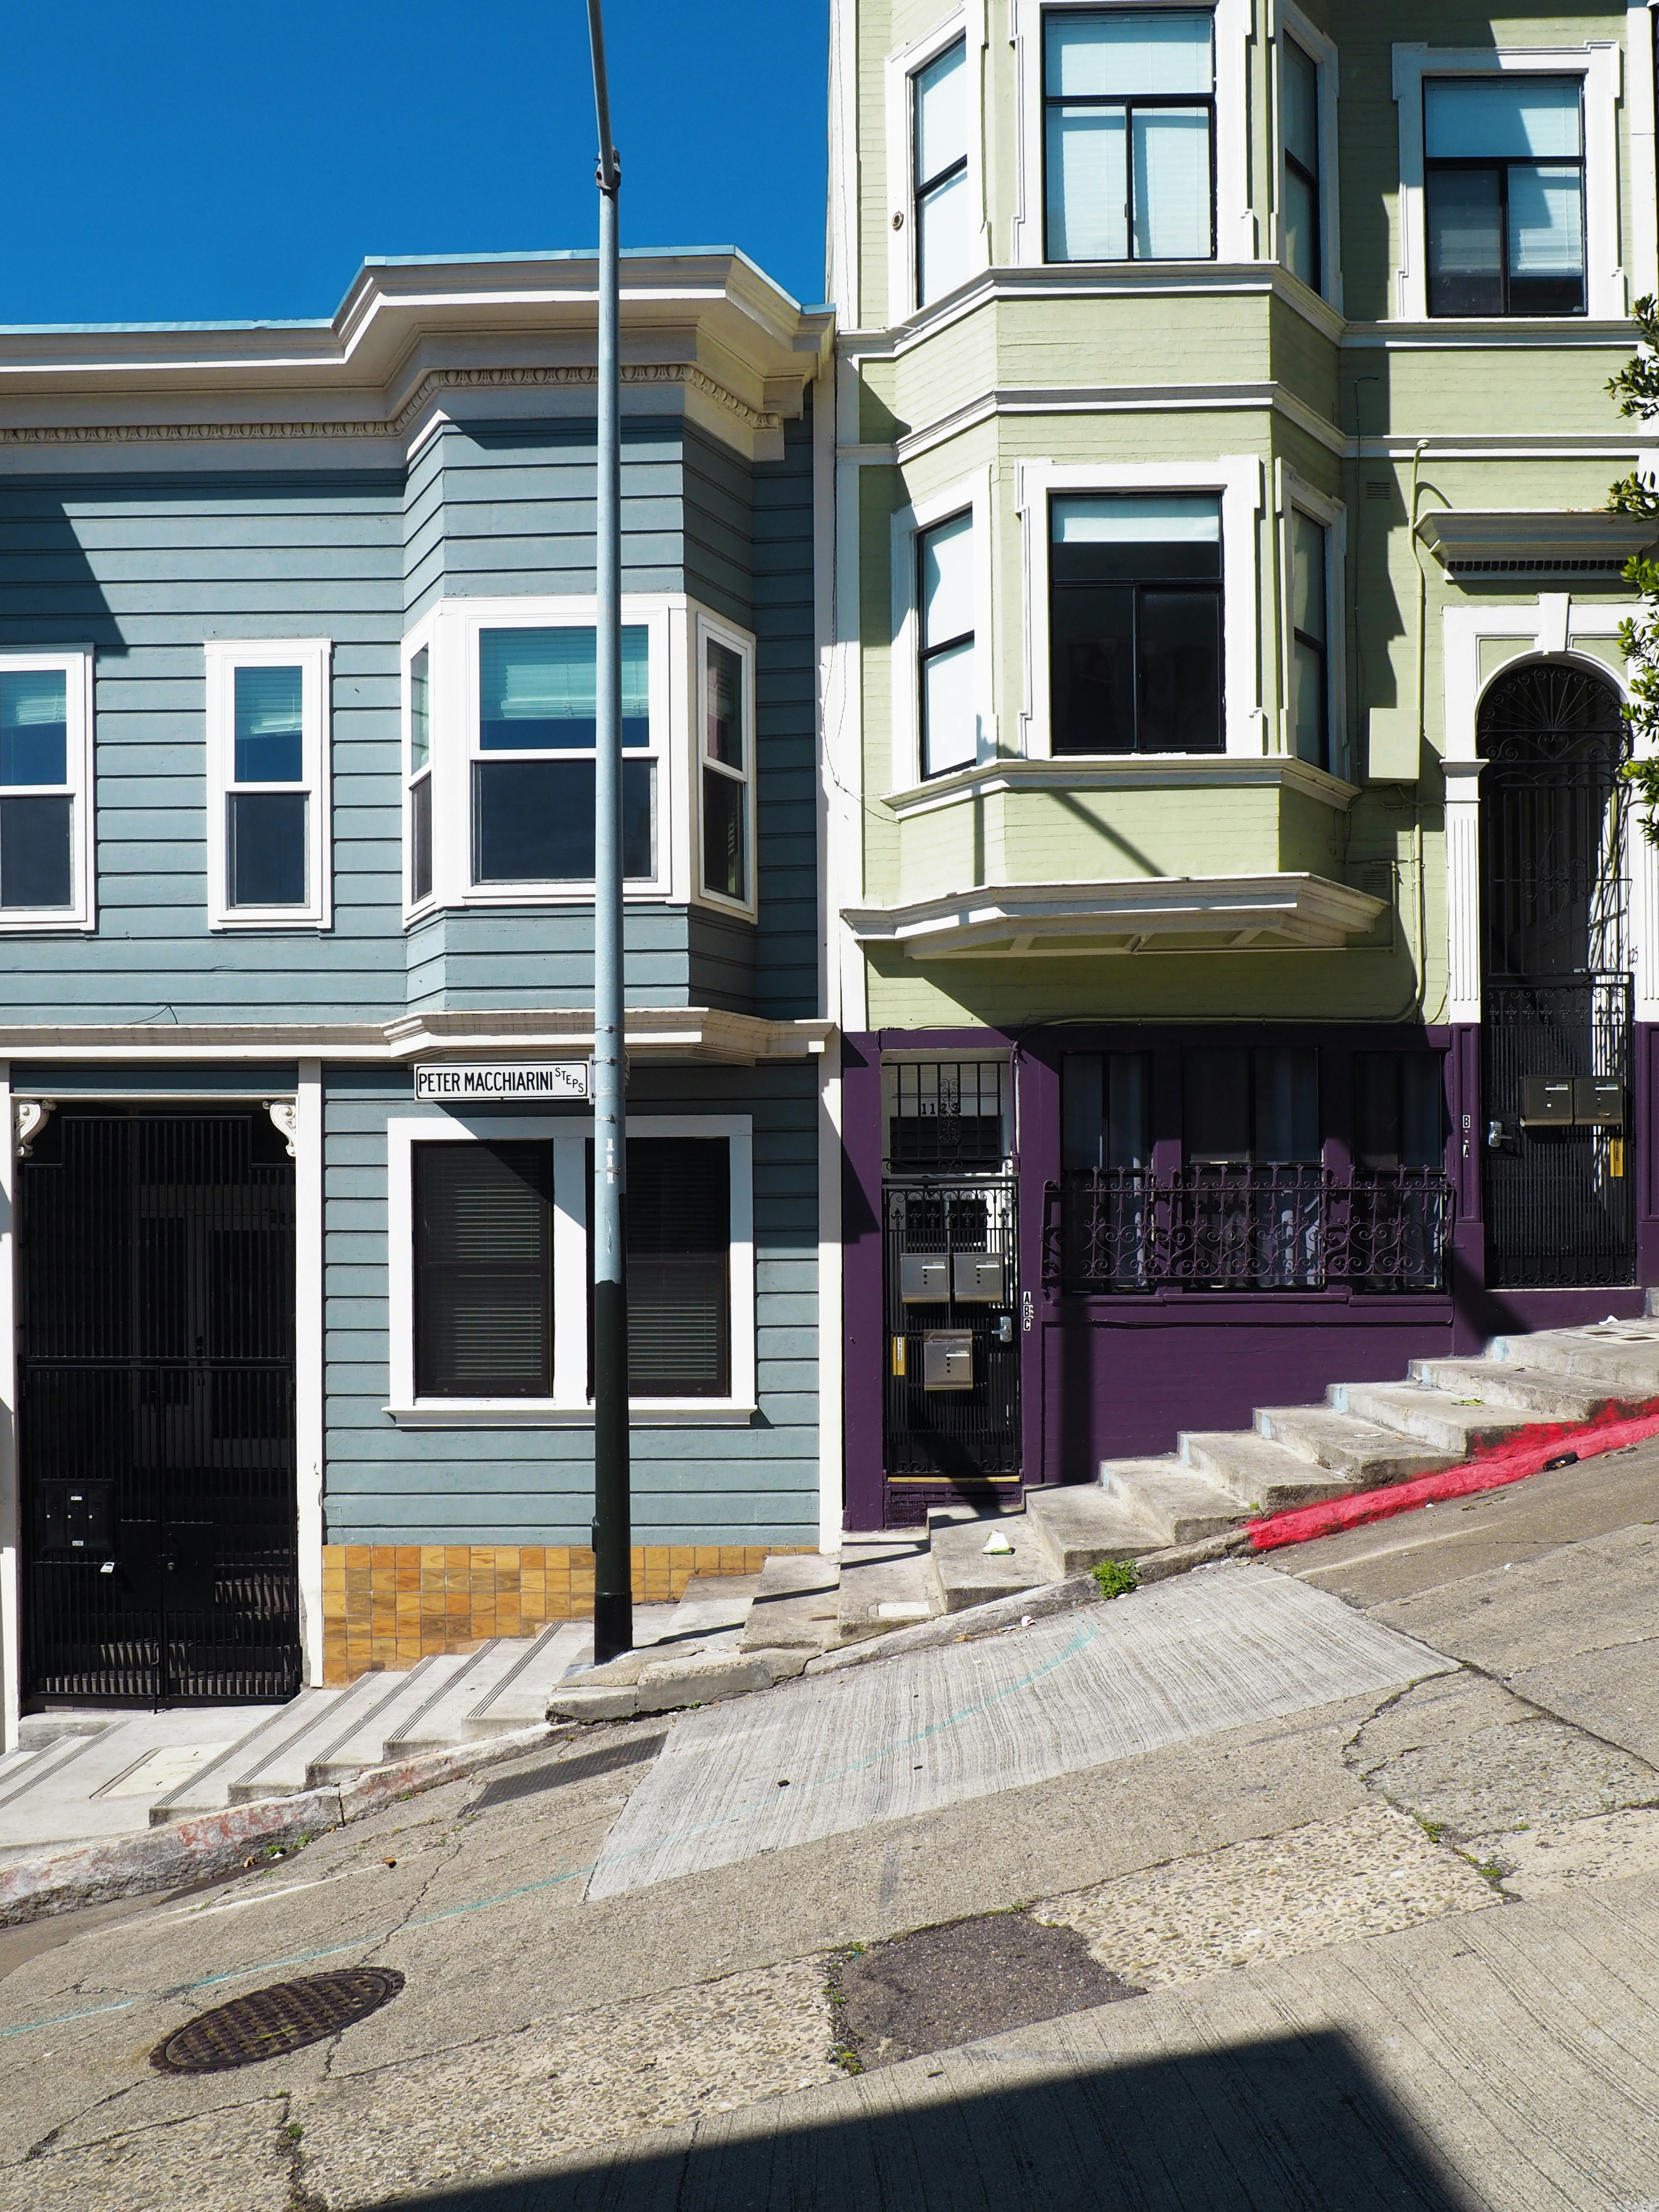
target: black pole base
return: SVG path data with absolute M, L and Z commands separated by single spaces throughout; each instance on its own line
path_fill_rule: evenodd
M 601 1279 L 594 1284 L 595 1508 L 593 1527 L 595 1561 L 594 1647 L 595 1662 L 601 1664 L 632 1649 L 632 1589 L 626 1295 L 623 1283 Z
M 596 1592 L 594 1608 L 594 1663 L 599 1666 L 632 1650 L 632 1602 L 630 1595 L 600 1596 Z

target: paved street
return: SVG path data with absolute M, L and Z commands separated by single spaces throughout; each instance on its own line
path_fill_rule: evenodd
M 209 1891 L 0 1933 L 0 2205 L 135 2212 L 176 2205 L 337 2212 L 404 2201 L 459 2207 L 996 2206 L 1632 2208 L 1658 2203 L 1659 1816 L 1659 1625 L 1653 1603 L 1659 1452 L 1647 1449 L 1240 1567 L 1219 1569 L 1003 1638 L 620 1728 L 427 1795 Z M 363 1962 L 401 1972 L 402 1993 L 334 2039 L 264 2063 L 199 2077 L 155 2072 L 149 2049 L 191 2015 L 265 1984 Z M 890 1939 L 958 1921 L 913 1954 Z

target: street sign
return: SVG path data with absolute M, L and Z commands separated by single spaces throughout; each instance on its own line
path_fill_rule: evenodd
M 590 1070 L 587 1060 L 540 1064 L 473 1063 L 417 1066 L 415 1071 L 416 1100 L 444 1103 L 589 1102 Z

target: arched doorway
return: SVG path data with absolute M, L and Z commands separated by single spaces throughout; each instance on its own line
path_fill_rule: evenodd
M 1609 679 L 1580 665 L 1539 661 L 1507 671 L 1488 690 L 1480 712 L 1482 927 L 1482 1080 L 1487 1127 L 1484 1188 L 1487 1284 L 1498 1289 L 1631 1284 L 1635 1275 L 1635 1169 L 1628 1113 L 1632 983 L 1628 966 L 1622 765 L 1628 748 L 1617 689 Z

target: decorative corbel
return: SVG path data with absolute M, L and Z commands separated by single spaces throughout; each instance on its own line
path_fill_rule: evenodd
M 292 1097 L 266 1102 L 266 1109 L 273 1125 L 284 1139 L 288 1155 L 291 1159 L 296 1158 L 297 1101 Z
M 23 1098 L 13 1102 L 15 1146 L 17 1158 L 25 1158 L 30 1157 L 33 1143 L 41 1133 L 55 1109 L 55 1101 Z

